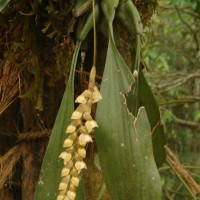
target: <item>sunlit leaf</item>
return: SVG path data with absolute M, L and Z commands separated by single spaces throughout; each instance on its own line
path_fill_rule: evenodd
M 65 130 L 70 121 L 71 115 L 74 109 L 74 78 L 76 63 L 79 51 L 80 43 L 76 48 L 73 59 L 69 78 L 68 82 L 58 113 L 51 135 L 51 136 L 42 165 L 41 170 L 39 181 L 35 193 L 34 200 L 55 200 L 57 196 L 58 192 L 58 186 L 60 182 L 60 175 L 63 164 L 62 160 L 58 158 L 59 154 L 63 151 L 63 142 L 66 137 Z M 83 192 L 79 190 L 76 200 L 83 200 Z
M 138 116 L 134 119 L 133 115 L 130 114 L 126 105 L 125 98 L 125 93 L 131 88 L 131 84 L 133 84 L 133 76 L 117 50 L 112 39 L 110 39 L 107 54 L 105 69 L 101 85 L 101 93 L 103 97 L 102 101 L 98 103 L 96 117 L 99 127 L 96 131 L 95 135 L 99 154 L 100 163 L 107 188 L 114 200 L 136 200 L 140 199 L 147 200 L 152 199 L 157 200 L 161 200 L 161 195 L 162 193 L 159 174 L 155 163 L 152 148 L 151 131 L 147 116 L 144 108 L 140 108 Z

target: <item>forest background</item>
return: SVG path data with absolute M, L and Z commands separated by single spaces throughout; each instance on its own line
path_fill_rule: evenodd
M 153 17 L 151 29 L 146 28 L 146 42 L 143 47 L 143 58 L 150 73 L 146 73 L 154 92 L 160 105 L 160 109 L 162 114 L 162 119 L 165 125 L 165 130 L 167 137 L 168 144 L 173 151 L 180 156 L 178 157 L 184 165 L 191 173 L 199 184 L 199 168 L 200 162 L 199 158 L 200 130 L 200 78 L 200 50 L 199 46 L 200 42 L 200 29 L 199 25 L 200 3 L 199 1 L 160 1 L 160 7 L 157 12 Z M 170 192 L 172 199 L 180 199 L 183 194 L 181 191 L 182 185 L 176 180 L 172 178 L 173 174 L 169 175 L 169 171 L 162 169 L 163 181 Z M 185 199 L 184 195 L 182 198 Z
M 0 15 L 0 67 L 1 73 L 0 132 L 0 156 L 2 156 L 16 144 L 23 143 L 23 147 L 20 153 L 15 155 L 14 163 L 17 165 L 11 170 L 14 174 L 10 180 L 4 183 L 4 188 L 0 190 L 0 199 L 21 199 L 22 194 L 26 196 L 31 191 L 25 191 L 26 186 L 31 179 L 22 181 L 20 177 L 24 177 L 28 174 L 33 176 L 33 183 L 38 179 L 39 169 L 46 147 L 50 130 L 52 129 L 69 73 L 70 58 L 72 55 L 73 41 L 65 39 L 68 26 L 63 29 L 63 16 L 67 16 L 66 11 L 70 12 L 74 4 L 63 5 L 63 9 L 58 13 L 59 7 L 53 0 L 46 3 L 39 1 L 31 1 L 25 5 L 23 1 L 13 1 Z M 155 5 L 145 21 L 145 27 L 142 42 L 142 54 L 141 63 L 144 69 L 146 77 L 158 102 L 161 113 L 162 120 L 165 126 L 165 132 L 168 146 L 178 157 L 183 166 L 187 169 L 199 185 L 200 183 L 200 159 L 199 155 L 200 149 L 200 0 L 161 0 L 157 1 L 149 1 L 151 5 Z M 189 195 L 183 184 L 166 163 L 160 169 L 163 188 L 166 199 L 189 199 Z M 84 89 L 84 82 L 76 78 L 77 93 Z M 25 133 L 34 134 L 33 138 L 26 138 Z M 39 10 L 44 12 L 44 16 L 39 14 Z M 40 142 L 36 142 L 38 138 L 42 138 Z M 124 40 L 123 44 L 129 48 Z M 39 133 L 36 140 L 34 136 Z M 24 171 L 21 175 L 22 165 Z M 14 149 L 16 153 L 20 149 Z M 41 136 L 40 130 L 44 131 Z M 30 167 L 34 170 L 29 172 Z M 77 78 L 80 72 L 77 71 Z M 142 14 L 142 5 L 140 11 Z

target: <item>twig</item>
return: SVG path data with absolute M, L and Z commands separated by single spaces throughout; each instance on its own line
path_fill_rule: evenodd
M 35 139 L 49 137 L 51 133 L 51 130 L 46 130 L 48 131 L 39 131 L 35 132 L 23 133 L 18 134 L 18 142 L 28 141 L 33 140 L 37 140 Z
M 1 157 L 0 158 L 0 189 L 2 189 L 3 188 L 5 183 L 12 177 L 15 165 L 16 165 L 21 155 L 21 147 L 20 145 L 16 145 L 11 149 L 4 155 Z
M 196 200 L 196 199 L 195 195 L 200 194 L 200 187 L 191 176 L 189 173 L 182 165 L 170 149 L 166 146 L 165 145 L 165 149 L 167 160 L 167 161 L 170 166 L 175 173 L 180 179 L 185 186 L 189 193 L 190 193 L 194 200 Z
M 177 96 L 177 100 L 178 99 L 182 100 L 181 99 L 192 101 L 199 102 L 200 101 L 200 97 L 198 96 Z
M 191 169 L 200 170 L 200 167 L 196 166 L 191 166 L 183 165 L 185 169 Z M 169 170 L 171 168 L 167 166 L 163 167 L 161 167 L 160 166 L 159 171 Z
M 181 119 L 177 117 L 173 114 L 172 115 L 172 116 L 175 122 L 181 125 L 186 126 L 191 128 L 195 128 L 200 129 L 200 123 L 194 122 L 195 121 L 190 121 L 182 119 Z
M 199 51 L 200 47 L 199 48 L 199 43 L 198 39 L 197 34 L 191 27 L 183 18 L 178 7 L 175 5 L 175 9 L 177 12 L 180 19 L 190 31 L 193 36 L 194 40 L 196 44 L 196 50 Z
M 196 100 L 188 99 L 189 100 L 185 99 L 181 99 L 183 100 L 177 100 L 171 101 L 160 103 L 157 105 L 162 106 L 173 104 L 187 103 L 196 103 L 197 101 Z
M 168 190 L 165 188 L 163 189 L 166 199 L 169 200 L 173 200 L 170 195 Z
M 5 66 L 4 64 L 2 76 L 0 79 L 0 91 L 1 95 L 0 104 L 0 114 L 2 114 L 15 100 L 18 96 L 21 86 L 19 77 L 20 77 L 19 73 L 17 69 L 10 61 L 6 61 Z
M 171 82 L 173 81 L 167 81 L 167 83 L 161 85 L 157 85 L 156 88 L 160 90 L 167 91 L 171 90 L 172 89 L 180 86 L 196 78 L 200 78 L 200 71 L 195 72 L 197 73 L 192 73 L 187 76 L 185 76 L 175 80 L 176 81 Z
M 89 76 L 91 74 L 88 72 L 80 70 L 76 70 L 76 73 L 83 74 L 87 76 Z M 95 78 L 101 80 L 102 80 L 102 77 L 98 75 L 96 75 Z
M 12 186 L 21 188 L 21 184 L 22 186 L 21 182 L 8 181 L 10 182 L 8 184 L 7 181 L 4 185 L 4 187 L 8 187 L 7 186 L 9 187 Z
M 200 19 L 200 15 L 196 14 L 195 13 L 191 7 L 187 7 L 181 8 L 179 6 L 179 11 L 182 11 L 180 12 L 185 13 L 192 16 L 193 17 L 198 18 L 196 19 Z M 173 12 L 175 8 L 171 6 L 164 6 L 166 7 L 161 7 L 165 10 L 173 10 Z
M 176 190 L 168 189 L 168 191 L 174 194 L 173 196 L 175 196 L 175 193 L 176 194 L 182 196 L 190 197 L 189 196 L 188 194 L 184 194 L 180 192 L 174 191 Z M 195 200 L 196 200 L 196 199 L 195 198 Z

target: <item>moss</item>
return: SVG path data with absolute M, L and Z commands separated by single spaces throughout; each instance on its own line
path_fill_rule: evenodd
M 158 2 L 157 0 L 134 0 L 134 2 L 136 5 L 140 13 L 142 20 L 144 26 L 148 25 L 149 22 L 153 14 L 156 9 Z

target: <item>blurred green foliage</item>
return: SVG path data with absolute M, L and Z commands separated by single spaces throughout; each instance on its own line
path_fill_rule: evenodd
M 163 1 L 159 1 L 159 6 L 155 14 L 152 19 L 151 28 L 147 27 L 145 30 L 145 35 L 143 41 L 143 60 L 148 71 L 147 76 L 156 95 L 158 102 L 160 102 L 160 109 L 162 114 L 162 118 L 165 128 L 168 144 L 179 157 L 180 161 L 184 164 L 191 173 L 197 182 L 200 183 L 200 172 L 198 166 L 200 166 L 199 152 L 200 148 L 200 128 L 199 124 L 200 120 L 200 80 L 199 78 L 200 70 L 199 71 L 200 63 L 200 0 L 173 0 Z M 161 171 L 164 188 L 170 197 L 175 200 L 190 199 L 181 182 L 175 178 L 174 174 L 167 169 Z
M 198 165 L 200 165 L 199 153 L 200 147 L 200 131 L 198 125 L 200 121 L 199 101 L 200 93 L 200 83 L 199 78 L 195 78 L 195 74 L 199 74 L 200 52 L 200 0 L 159 0 L 159 6 L 156 13 L 153 17 L 152 22 L 145 30 L 143 45 L 143 60 L 147 67 L 147 70 L 151 72 L 147 74 L 148 79 L 160 104 L 160 108 L 169 146 L 179 155 L 179 159 L 185 164 L 194 176 L 197 182 L 200 183 L 200 175 Z M 42 83 L 37 82 L 41 77 L 40 66 L 45 66 L 42 70 L 49 80 L 47 85 L 51 86 L 58 80 L 67 75 L 67 70 L 66 65 L 69 61 L 73 47 L 70 41 L 66 40 L 68 33 L 67 31 L 70 26 L 69 20 L 71 16 L 69 13 L 73 6 L 75 1 L 71 1 L 69 6 L 66 1 L 49 1 L 47 6 L 44 1 L 39 0 L 32 3 L 24 0 L 19 2 L 14 0 L 12 5 L 3 10 L 5 16 L 0 15 L 0 21 L 2 25 L 0 29 L 1 40 L 0 49 L 0 64 L 6 58 L 12 57 L 20 69 L 27 72 L 34 77 L 36 90 L 30 95 L 39 100 L 38 90 L 42 94 L 41 87 Z M 182 183 L 167 169 L 161 170 L 164 188 L 169 194 L 172 199 L 190 199 Z M 2 10 L 9 1 L 1 1 L 7 3 L 0 5 Z M 11 48 L 9 41 L 17 41 Z M 19 59 L 15 53 L 20 51 L 21 56 Z M 33 84 L 29 84 L 28 91 L 32 91 L 31 89 Z M 1 44 L 6 44 L 7 52 L 4 52 L 5 47 Z M 5 38 L 3 30 L 7 30 Z M 192 74 L 192 78 L 186 79 Z M 17 11 L 22 9 L 22 13 Z M 42 48 L 36 48 L 37 46 Z

